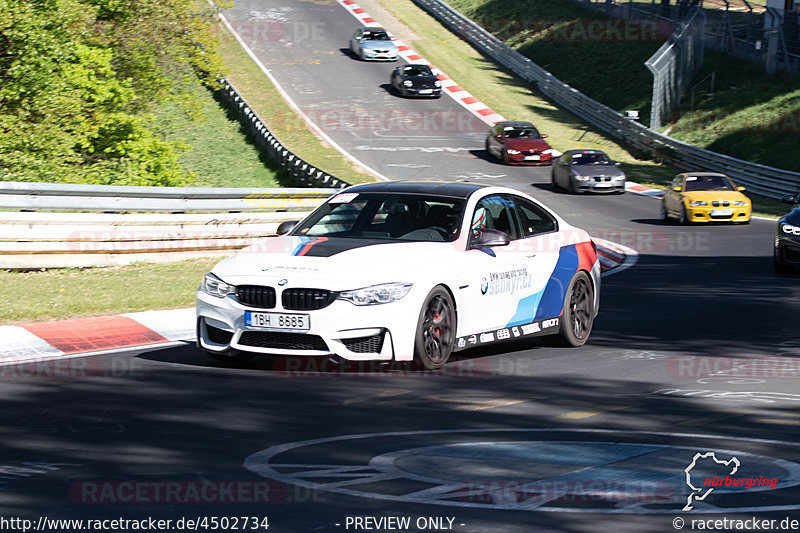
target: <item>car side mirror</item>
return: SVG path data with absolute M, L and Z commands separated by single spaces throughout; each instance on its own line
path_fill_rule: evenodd
M 614 162 L 614 166 L 618 166 L 617 167 L 621 166 L 622 163 L 620 162 Z
M 486 228 L 482 229 L 474 230 L 469 247 L 471 249 L 500 246 L 507 246 L 510 242 L 510 238 L 505 232 L 493 229 Z
M 796 203 L 797 199 L 795 195 L 787 194 L 783 196 L 782 196 L 780 200 L 783 204 L 784 203 L 792 205 Z
M 672 190 L 676 192 L 681 192 L 682 188 L 683 187 L 673 187 Z
M 502 138 L 502 134 L 495 134 L 494 137 L 499 139 Z
M 277 235 L 282 235 L 286 234 L 292 230 L 299 222 L 299 220 L 289 220 L 281 223 L 278 227 L 276 231 Z
M 746 190 L 746 188 L 742 186 L 740 186 L 735 189 L 738 189 L 736 190 L 741 192 Z
M 549 136 L 546 134 L 541 134 L 541 138 L 546 138 Z

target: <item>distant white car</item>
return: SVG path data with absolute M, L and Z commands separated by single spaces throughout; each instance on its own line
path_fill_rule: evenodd
M 574 227 L 529 196 L 512 189 L 469 184 L 393 182 L 353 186 L 334 195 L 302 221 L 283 223 L 278 236 L 267 238 L 220 262 L 203 280 L 197 294 L 198 345 L 217 359 L 249 357 L 253 354 L 316 356 L 336 355 L 348 360 L 413 361 L 431 370 L 442 366 L 454 350 L 527 337 L 554 335 L 567 345 L 580 346 L 588 340 L 599 306 L 600 268 L 593 242 L 585 231 Z
M 399 52 L 397 47 L 388 34 L 385 29 L 377 27 L 359 27 L 352 35 L 350 41 L 350 48 L 353 54 L 363 60 L 369 60 L 376 61 L 380 60 L 387 61 L 397 61 Z

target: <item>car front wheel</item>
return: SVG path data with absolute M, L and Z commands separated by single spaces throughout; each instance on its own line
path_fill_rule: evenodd
M 559 333 L 559 337 L 566 345 L 575 347 L 582 346 L 588 339 L 592 329 L 595 314 L 594 305 L 594 291 L 588 274 L 584 271 L 580 271 L 573 278 L 566 292 Z
M 421 309 L 416 332 L 414 358 L 416 365 L 432 371 L 441 368 L 449 359 L 455 339 L 456 325 L 456 316 L 453 302 L 449 293 L 441 286 L 437 286 L 431 291 Z

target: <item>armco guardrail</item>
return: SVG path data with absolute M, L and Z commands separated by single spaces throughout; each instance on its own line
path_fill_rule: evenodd
M 697 147 L 659 133 L 635 121 L 628 119 L 619 113 L 581 93 L 558 79 L 543 68 L 505 44 L 489 32 L 442 1 L 436 0 L 413 0 L 416 4 L 423 8 L 457 35 L 468 42 L 479 51 L 507 68 L 525 80 L 536 83 L 541 92 L 561 107 L 575 114 L 594 126 L 625 143 L 656 155 L 685 170 L 706 170 L 726 173 L 738 183 L 747 186 L 749 190 L 764 196 L 774 198 L 800 190 L 800 173 L 753 163 Z
M 247 129 L 257 147 L 271 160 L 295 179 L 300 186 L 317 187 L 344 188 L 350 184 L 328 174 L 298 157 L 282 144 L 261 119 L 252 109 L 229 81 L 224 78 L 220 80 L 221 86 L 217 93 L 223 100 L 227 102 L 236 113 L 238 118 Z
M 0 209 L 22 210 L 0 212 L 0 269 L 27 269 L 121 265 L 136 262 L 157 262 L 209 255 L 229 254 L 262 237 L 274 235 L 280 222 L 302 218 L 333 193 L 333 189 L 266 189 L 142 187 L 0 182 Z

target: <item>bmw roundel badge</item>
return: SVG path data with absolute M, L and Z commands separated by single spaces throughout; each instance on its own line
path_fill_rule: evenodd
M 481 280 L 481 287 L 480 285 L 481 292 L 484 296 L 487 293 L 488 289 L 488 280 L 486 276 L 483 276 Z
M 288 282 L 288 280 L 286 279 L 282 279 L 278 281 L 278 285 L 281 286 L 283 286 L 287 284 Z

